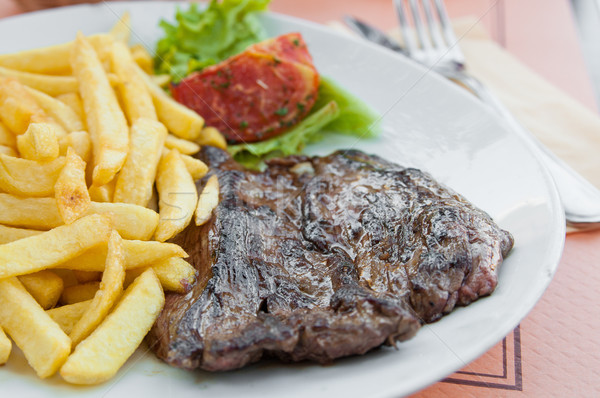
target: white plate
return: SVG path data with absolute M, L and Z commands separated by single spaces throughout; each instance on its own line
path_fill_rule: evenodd
M 261 363 L 239 371 L 216 374 L 201 371 L 191 372 L 171 368 L 140 349 L 112 381 L 96 387 L 78 388 L 67 385 L 57 376 L 45 381 L 38 380 L 17 349 L 7 365 L 0 369 L 2 396 L 100 396 L 255 397 L 308 396 L 395 397 L 416 391 L 458 370 L 485 352 L 509 333 L 532 308 L 550 282 L 559 261 L 564 241 L 564 220 L 556 192 L 549 176 L 523 144 L 496 118 L 466 93 L 398 55 L 332 32 L 327 28 L 291 17 L 269 14 L 262 19 L 272 35 L 298 30 L 303 34 L 320 72 L 333 78 L 384 114 L 384 133 L 378 140 L 357 142 L 354 138 L 333 138 L 312 151 L 325 154 L 334 148 L 354 146 L 367 152 L 377 153 L 405 165 L 420 167 L 459 192 L 492 215 L 501 226 L 514 234 L 516 245 L 500 272 L 498 287 L 493 295 L 454 312 L 440 321 L 422 328 L 414 339 L 399 345 L 398 349 L 384 348 L 360 357 L 346 358 L 326 367 L 308 363 L 285 365 L 274 362 Z M 0 53 L 59 43 L 73 39 L 77 30 L 87 34 L 107 31 L 125 9 L 131 11 L 134 40 L 152 48 L 161 33 L 156 24 L 160 18 L 173 19 L 174 3 L 132 2 L 70 7 L 13 17 L 0 21 Z

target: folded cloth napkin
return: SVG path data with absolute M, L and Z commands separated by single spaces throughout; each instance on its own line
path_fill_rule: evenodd
M 597 153 L 600 149 L 600 116 L 575 100 L 540 76 L 509 53 L 491 39 L 481 24 L 475 18 L 463 18 L 452 23 L 461 48 L 465 55 L 467 70 L 491 89 L 523 125 L 527 128 L 548 148 L 594 185 L 600 189 L 600 157 Z M 338 22 L 333 22 L 329 25 L 339 31 L 350 32 L 345 26 Z M 390 36 L 399 39 L 399 29 L 390 32 Z

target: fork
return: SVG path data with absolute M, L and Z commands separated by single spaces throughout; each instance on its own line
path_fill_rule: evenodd
M 565 212 L 565 217 L 568 225 L 581 229 L 600 228 L 600 191 L 547 149 L 526 129 L 519 123 L 501 101 L 478 80 L 466 72 L 464 57 L 452 28 L 443 0 L 394 0 L 401 33 L 405 44 L 405 54 L 432 70 L 467 87 L 483 102 L 489 106 L 508 123 L 509 127 L 521 138 L 525 141 L 541 163 L 545 165 L 553 178 Z M 414 29 L 411 28 L 408 18 L 409 14 L 414 24 Z

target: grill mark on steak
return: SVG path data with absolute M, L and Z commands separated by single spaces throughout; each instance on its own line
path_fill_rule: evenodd
M 168 294 L 164 309 L 147 338 L 157 355 L 171 365 L 189 369 L 200 368 L 212 371 L 236 369 L 256 361 L 266 354 L 293 361 L 312 360 L 325 363 L 339 357 L 364 353 L 383 344 L 392 344 L 412 337 L 423 323 L 435 321 L 458 305 L 465 305 L 493 291 L 497 283 L 497 268 L 514 244 L 511 235 L 497 226 L 487 214 L 476 208 L 459 195 L 437 183 L 429 175 L 356 151 L 341 151 L 325 157 L 294 156 L 271 161 L 263 173 L 244 171 L 224 151 L 205 146 L 200 155 L 220 180 L 220 201 L 210 221 L 202 227 L 191 225 L 173 240 L 190 253 L 190 261 L 199 272 L 198 281 L 187 294 Z

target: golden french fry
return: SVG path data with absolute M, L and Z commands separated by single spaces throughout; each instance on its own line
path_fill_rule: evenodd
M 94 185 L 101 186 L 112 180 L 124 164 L 128 152 L 129 130 L 124 115 L 120 108 L 118 101 L 95 51 L 86 38 L 80 32 L 77 37 L 71 58 L 73 72 L 79 82 L 79 89 L 84 105 L 87 123 L 93 145 L 93 179 Z
M 159 211 L 160 219 L 155 234 L 155 239 L 159 241 L 164 242 L 183 230 L 190 222 L 197 203 L 197 194 L 195 185 L 193 180 L 177 150 L 171 150 L 168 154 L 161 159 L 157 172 L 156 185 L 159 196 Z
M 28 237 L 6 244 L 0 245 L 0 278 L 4 278 L 31 273 L 56 266 L 77 256 L 93 246 L 107 241 L 110 233 L 111 226 L 108 218 L 98 215 L 91 215 L 76 221 L 72 224 L 59 227 L 41 234 Z
M 172 257 L 187 257 L 187 253 L 179 246 L 175 244 L 152 241 L 128 240 L 123 240 L 124 262 L 125 269 L 133 269 L 151 265 Z M 88 250 L 79 256 L 60 265 L 61 268 L 86 271 L 100 271 L 104 270 L 108 249 L 106 244 L 102 244 Z
M 129 12 L 124 12 L 121 17 L 117 22 L 111 29 L 109 33 L 114 39 L 115 41 L 119 41 L 125 43 L 125 44 L 129 42 L 131 34 L 131 20 Z
M 9 147 L 14 148 L 16 148 L 16 139 L 14 134 L 10 132 L 6 126 L 4 126 L 4 124 L 0 122 L 0 145 Z
M 190 155 L 196 154 L 200 150 L 200 146 L 194 142 L 179 138 L 173 135 L 169 134 L 165 141 L 165 147 L 169 149 L 177 149 L 181 154 Z
M 0 154 L 0 190 L 16 195 L 42 197 L 52 195 L 54 191 L 54 186 L 59 175 L 66 161 L 64 157 L 60 157 L 48 162 L 44 163 L 26 159 L 18 158 L 2 154 Z
M 77 80 L 71 76 L 66 76 L 46 75 L 27 72 L 0 67 L 0 76 L 14 78 L 24 85 L 33 88 L 49 95 L 54 96 L 70 92 L 76 92 L 78 89 Z
M 219 202 L 219 185 L 217 175 L 212 175 L 208 180 L 199 197 L 198 204 L 195 213 L 195 222 L 197 226 L 203 225 L 205 223 L 211 218 L 213 210 L 216 208 Z
M 32 296 L 40 305 L 44 309 L 46 310 L 55 306 L 61 296 L 63 288 L 63 280 L 53 272 L 48 270 L 44 270 L 35 273 L 19 276 L 18 279 Z
M 93 185 L 89 187 L 89 194 L 91 198 L 94 202 L 113 202 L 114 195 L 116 183 L 116 179 L 112 179 L 109 183 L 101 186 L 97 186 Z
M 148 52 L 144 46 L 140 44 L 136 44 L 130 47 L 131 54 L 133 59 L 136 63 L 143 71 L 149 75 L 153 75 L 153 65 L 154 63 L 152 55 Z M 162 75 L 163 77 L 169 75 Z
M 69 305 L 93 299 L 96 293 L 99 289 L 100 284 L 99 280 L 85 283 L 78 284 L 67 287 L 65 287 L 60 297 L 59 302 L 63 305 Z
M 200 136 L 193 140 L 200 145 L 205 146 L 212 146 L 217 147 L 223 149 L 227 149 L 227 143 L 224 137 L 216 128 L 212 127 L 206 127 L 201 131 Z
M 81 116 L 68 105 L 63 102 L 40 91 L 34 89 L 30 87 L 26 87 L 26 89 L 31 96 L 35 99 L 38 104 L 44 111 L 64 128 L 67 132 L 80 131 L 85 129 L 85 126 L 81 118 Z
M 0 280 L 0 323 L 5 331 L 23 352 L 28 361 L 39 377 L 45 378 L 54 374 L 67 358 L 71 349 L 71 343 L 68 337 L 26 290 L 16 277 Z
M 52 270 L 52 271 L 60 277 L 63 281 L 63 288 L 65 288 L 76 285 L 80 283 L 76 278 L 73 271 L 68 269 L 64 269 L 56 268 Z
M 14 148 L 8 146 L 0 145 L 0 154 L 12 157 L 18 157 L 18 155 Z
M 10 353 L 12 348 L 12 344 L 10 340 L 6 335 L 3 330 L 1 326 L 0 328 L 0 365 L 2 365 L 6 363 L 10 355 Z
M 130 145 L 130 151 L 126 162 L 117 178 L 114 196 L 114 202 L 130 203 L 142 206 L 146 206 L 151 198 L 158 165 L 162 153 L 162 149 L 167 133 L 166 128 L 159 121 L 143 118 L 138 118 L 133 124 L 131 128 Z
M 3 244 L 12 242 L 17 240 L 36 235 L 37 235 L 43 232 L 41 231 L 11 227 L 0 225 L 0 245 Z
M 196 270 L 185 260 L 179 257 L 172 257 L 152 265 L 152 268 L 160 281 L 164 290 L 180 293 L 184 293 L 190 290 L 196 279 Z
M 155 82 L 137 66 L 138 74 L 142 76 L 151 94 L 158 118 L 167 128 L 167 129 L 178 137 L 190 140 L 195 140 L 199 137 L 204 126 L 204 119 L 194 111 L 180 104 L 167 95 L 162 88 L 153 83 Z
M 91 304 L 74 327 L 72 331 L 69 335 L 71 339 L 73 347 L 77 346 L 82 340 L 89 336 L 92 331 L 100 324 L 123 292 L 123 283 L 125 275 L 124 264 L 124 253 L 121 239 L 117 232 L 113 231 L 108 243 L 108 251 L 105 270 L 98 291 L 96 292 Z
M 159 210 L 158 205 L 158 195 L 156 191 L 153 187 L 151 196 L 146 207 L 156 212 L 160 211 Z
M 85 131 L 74 131 L 64 136 L 59 139 L 59 151 L 61 156 L 66 155 L 68 148 L 71 147 L 80 158 L 86 163 L 90 161 L 91 159 L 92 146 L 91 141 L 89 134 Z
M 124 106 L 124 110 L 130 125 L 133 125 L 138 118 L 144 118 L 153 120 L 157 120 L 157 117 L 150 93 L 143 79 L 139 74 L 135 63 L 129 50 L 123 42 L 114 42 L 112 48 L 111 55 L 112 69 L 116 74 L 121 82 L 118 87 Z
M 0 55 L 0 66 L 11 69 L 37 73 L 53 74 L 57 75 L 62 74 L 69 74 L 71 70 L 69 59 L 73 46 L 73 42 L 70 42 L 62 44 L 46 47 L 37 48 L 14 53 Z M 107 59 L 109 46 L 113 38 L 108 34 L 96 34 L 88 37 L 89 42 L 93 45 L 101 60 Z
M 90 300 L 83 301 L 72 304 L 62 306 L 45 311 L 59 326 L 66 334 L 70 333 L 75 325 L 92 302 L 91 298 Z
M 208 167 L 205 163 L 198 159 L 188 155 L 184 155 L 180 154 L 180 156 L 193 179 L 196 180 L 200 179 L 205 176 L 208 171 Z M 162 156 L 164 157 L 168 154 L 169 150 L 165 148 L 163 148 Z
M 63 225 L 56 203 L 55 198 L 25 198 L 3 193 L 0 193 L 0 224 L 37 229 L 51 229 Z M 85 215 L 100 214 L 106 216 L 114 228 L 126 239 L 134 239 L 147 240 L 151 238 L 158 223 L 159 216 L 156 212 L 140 206 L 120 203 L 102 203 L 92 202 Z
M 98 271 L 91 271 L 73 270 L 73 273 L 78 282 L 82 284 L 85 283 L 99 281 L 102 277 L 102 272 Z M 79 257 L 76 258 L 66 263 L 74 261 Z M 64 264 L 60 266 L 67 268 Z M 89 249 L 92 250 L 94 249 Z
M 59 145 L 57 136 L 61 134 L 56 129 L 54 125 L 46 123 L 31 123 L 25 133 L 17 137 L 17 145 L 19 152 L 23 158 L 43 162 L 48 162 L 55 159 L 59 156 Z
M 159 281 L 153 271 L 149 269 L 136 279 L 125 292 L 115 308 L 89 337 L 82 341 L 60 369 L 61 376 L 68 382 L 76 384 L 95 384 L 103 382 L 114 376 L 120 368 L 138 347 L 160 313 L 164 304 L 164 295 Z
M 83 130 L 86 130 L 87 128 L 85 121 L 85 115 L 83 107 L 83 103 L 80 96 L 77 92 L 70 92 L 56 96 L 56 99 L 60 101 L 71 108 L 72 111 L 76 113 L 79 119 L 83 125 Z
M 87 211 L 91 203 L 85 180 L 85 169 L 86 163 L 69 147 L 67 151 L 66 162 L 56 182 L 54 190 L 55 192 L 55 197 L 59 212 L 65 224 L 70 224 L 83 216 Z
M 150 78 L 153 83 L 158 86 L 164 88 L 168 86 L 171 81 L 171 79 L 170 75 L 166 74 L 161 74 L 159 75 L 150 75 Z M 146 73 L 151 73 L 147 71 L 146 71 Z M 134 60 L 135 58 L 135 53 L 134 55 Z M 139 66 L 139 61 L 138 64 Z

